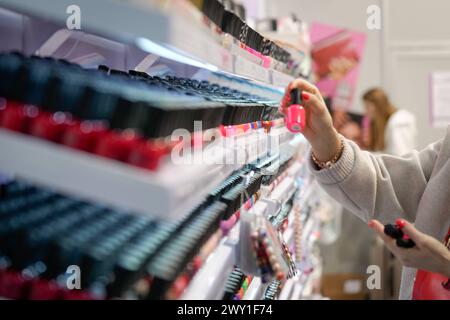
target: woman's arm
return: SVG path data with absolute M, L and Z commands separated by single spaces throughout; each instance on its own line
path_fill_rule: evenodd
M 384 223 L 393 222 L 396 218 L 401 217 L 414 222 L 418 205 L 429 179 L 441 145 L 442 141 L 433 144 L 420 152 L 415 151 L 403 157 L 397 157 L 386 155 L 375 156 L 369 152 L 361 151 L 357 145 L 350 141 L 345 140 L 343 153 L 337 163 L 326 169 L 318 170 L 311 161 L 310 168 L 323 188 L 346 207 L 365 221 L 372 219 L 378 219 Z
M 339 160 L 328 168 L 318 169 L 310 160 L 310 168 L 326 191 L 350 210 L 367 222 L 369 219 L 376 218 L 383 222 L 391 222 L 400 217 L 413 221 L 421 198 L 442 144 L 442 140 L 419 152 L 414 152 L 402 158 L 384 155 L 380 156 L 374 156 L 367 152 L 360 150 L 358 146 L 350 141 L 344 139 L 344 148 Z M 297 79 L 287 89 L 282 105 L 283 110 L 289 103 L 289 92 L 294 88 L 298 88 L 303 91 L 302 97 L 306 112 L 306 127 L 303 133 L 310 143 L 312 148 L 312 152 L 319 161 L 329 161 L 339 152 L 342 139 L 333 127 L 331 118 L 318 89 L 304 80 Z
M 374 219 L 369 222 L 369 227 L 375 231 L 385 243 L 389 249 L 401 262 L 404 266 L 409 267 L 426 270 L 438 273 L 450 278 L 450 252 L 445 245 L 434 238 L 427 235 L 417 230 L 411 223 L 401 220 L 397 224 L 403 224 L 402 231 L 417 244 L 412 248 L 402 248 L 396 245 L 396 240 L 388 236 L 384 232 L 384 225 Z

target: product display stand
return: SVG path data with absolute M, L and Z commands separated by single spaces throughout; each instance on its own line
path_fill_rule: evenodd
M 0 218 L 6 220 L 0 238 L 0 296 L 13 299 L 224 299 L 247 300 L 270 299 L 306 299 L 314 294 L 314 282 L 321 270 L 315 243 L 319 235 L 321 199 L 318 187 L 307 171 L 308 144 L 303 136 L 289 131 L 278 109 L 286 85 L 298 75 L 290 67 L 295 57 L 248 26 L 236 12 L 229 11 L 216 1 L 144 1 L 84 0 L 76 1 L 81 13 L 81 30 L 67 30 L 69 1 L 26 0 L 0 0 L 0 18 L 16 38 L 25 39 L 21 45 L 5 39 L 0 52 L 0 110 L 0 172 L 8 177 L 0 186 Z M 82 290 L 72 291 L 64 287 L 66 265 L 69 261 L 83 269 Z M 172 127 L 190 134 L 187 140 L 173 138 Z M 14 253 L 13 242 L 23 245 L 23 257 Z M 189 161 L 192 149 L 201 161 Z M 180 163 L 174 162 L 174 151 L 180 151 Z M 191 123 L 199 119 L 204 127 L 198 129 Z M 99 124 L 103 126 L 99 132 L 91 129 Z

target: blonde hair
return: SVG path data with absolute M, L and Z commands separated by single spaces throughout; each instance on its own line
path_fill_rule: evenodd
M 392 105 L 386 93 L 382 89 L 378 88 L 374 88 L 367 91 L 363 96 L 363 100 L 371 103 L 375 106 L 375 110 L 373 119 L 371 119 L 370 130 L 370 139 L 368 147 L 370 150 L 377 151 L 382 151 L 385 147 L 385 130 L 389 119 L 392 114 L 396 112 L 397 109 Z

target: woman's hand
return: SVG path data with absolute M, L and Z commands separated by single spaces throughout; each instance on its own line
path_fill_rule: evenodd
M 314 154 L 319 161 L 327 161 L 332 159 L 339 151 L 341 143 L 336 130 L 333 126 L 332 118 L 318 89 L 313 85 L 302 79 L 297 79 L 290 83 L 286 90 L 281 106 L 281 110 L 283 114 L 290 104 L 290 94 L 291 90 L 296 88 L 302 91 L 302 95 L 303 105 L 306 111 L 306 126 L 303 132 L 303 134 L 310 143 Z
M 407 235 L 416 243 L 415 247 L 406 249 L 396 246 L 396 240 L 388 236 L 384 232 L 384 225 L 376 220 L 371 220 L 369 223 L 369 227 L 373 229 L 382 239 L 391 252 L 399 259 L 404 266 L 425 270 L 441 274 L 450 278 L 450 252 L 444 245 L 434 238 L 419 231 L 410 223 L 403 220 L 399 220 L 397 224 L 405 225 L 402 229 L 403 233 Z

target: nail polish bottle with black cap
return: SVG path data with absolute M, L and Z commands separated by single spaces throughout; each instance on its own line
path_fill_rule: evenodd
M 304 109 L 302 105 L 301 96 L 301 91 L 297 89 L 293 89 L 291 92 L 291 106 L 288 107 L 286 114 L 286 126 L 288 130 L 294 133 L 298 133 L 303 131 L 305 127 L 306 114 Z

